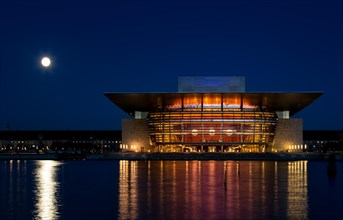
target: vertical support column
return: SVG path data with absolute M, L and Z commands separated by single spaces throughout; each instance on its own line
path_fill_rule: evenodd
M 166 103 L 165 102 L 165 98 L 162 98 L 161 103 L 161 111 L 164 112 L 165 110 Z
M 158 124 L 161 128 L 160 127 L 161 131 L 160 129 L 161 140 L 163 144 L 164 142 L 164 134 L 165 136 L 164 125 L 165 115 L 161 112 L 157 113 L 159 114 L 158 120 Z
M 201 132 L 200 130 L 201 134 L 200 132 L 201 136 L 201 142 L 204 142 L 204 130 L 203 117 L 203 113 L 201 110 L 200 116 L 201 126 L 201 130 L 200 128 Z M 201 146 L 201 151 L 203 151 L 203 146 Z
M 184 95 L 182 92 L 181 97 L 181 112 L 182 112 L 178 118 L 179 122 L 177 122 L 181 124 L 180 134 L 178 135 L 181 137 L 180 140 L 176 140 L 182 142 L 183 142 L 182 129 L 183 131 L 183 121 L 182 123 L 183 119 L 184 105 Z M 172 137 L 171 133 L 170 131 L 170 142 Z M 181 115 L 181 119 L 180 117 Z M 171 126 L 170 124 L 169 126 Z
M 181 97 L 181 111 L 184 111 L 184 95 L 182 92 Z
M 201 142 L 204 142 L 204 133 L 203 118 L 203 94 L 201 94 L 201 140 L 202 138 Z M 201 150 L 203 153 L 203 146 L 201 146 Z
M 243 124 L 240 124 L 240 134 L 241 132 L 240 137 L 240 142 L 242 143 L 244 141 L 243 138 Z
M 252 142 L 256 142 L 256 111 L 254 111 L 253 114 L 254 114 L 253 117 L 254 118 L 253 121 L 253 137 L 252 140 L 253 138 Z
M 243 139 L 243 126 L 245 119 L 243 115 L 244 115 L 243 112 L 243 95 L 241 92 L 240 96 L 241 95 L 240 105 L 240 109 L 241 113 L 240 117 L 242 121 L 240 125 L 240 141 L 242 144 L 244 140 Z
M 266 118 L 265 117 L 265 116 L 264 112 L 261 112 L 261 118 L 263 122 L 260 122 L 259 125 L 259 142 L 262 143 L 263 133 L 263 125 L 264 127 L 265 122 L 264 122 Z
M 220 141 L 223 142 L 224 136 L 223 138 L 224 132 L 224 117 L 223 102 L 223 94 L 221 94 L 221 119 L 220 134 Z M 222 147 L 222 153 L 223 151 L 223 145 Z

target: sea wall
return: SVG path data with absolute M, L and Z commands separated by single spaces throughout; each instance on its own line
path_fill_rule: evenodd
M 110 153 L 108 154 L 0 154 L 0 160 L 273 160 L 277 161 L 281 160 L 283 161 L 306 160 L 327 160 L 329 154 L 313 153 Z M 342 160 L 342 154 L 335 154 L 337 160 Z

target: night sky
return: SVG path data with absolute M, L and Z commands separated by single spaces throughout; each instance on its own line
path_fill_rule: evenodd
M 80 1 L 64 0 L 0 0 L 0 129 L 23 130 L 70 130 L 79 129 L 84 130 L 121 129 L 121 118 L 129 117 L 105 97 L 103 92 L 177 92 L 177 76 L 246 76 L 246 92 L 270 92 L 324 91 L 324 95 L 295 116 L 304 118 L 304 129 L 343 129 L 343 0 L 224 0 L 220 1 L 212 0 L 157 0 L 153 1 L 113 0 Z M 41 67 L 40 60 L 44 55 L 52 57 L 52 65 L 48 70 Z

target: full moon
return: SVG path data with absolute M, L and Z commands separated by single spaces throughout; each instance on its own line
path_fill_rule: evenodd
M 46 57 L 43 57 L 41 60 L 41 62 L 42 66 L 47 67 L 49 67 L 51 63 L 51 62 L 50 58 Z

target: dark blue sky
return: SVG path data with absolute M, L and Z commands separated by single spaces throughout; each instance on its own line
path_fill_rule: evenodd
M 8 122 L 12 130 L 39 129 L 121 129 L 121 118 L 128 116 L 103 96 L 103 92 L 177 92 L 177 76 L 246 76 L 246 91 L 324 91 L 325 95 L 295 116 L 304 118 L 304 129 L 343 129 L 343 0 L 264 0 L 260 1 L 250 0 L 209 0 L 205 1 L 159 0 L 152 1 L 112 0 L 81 1 L 63 0 L 0 0 L 0 129 L 5 129 Z M 51 56 L 53 64 L 49 70 L 44 70 L 39 63 L 43 55 Z

